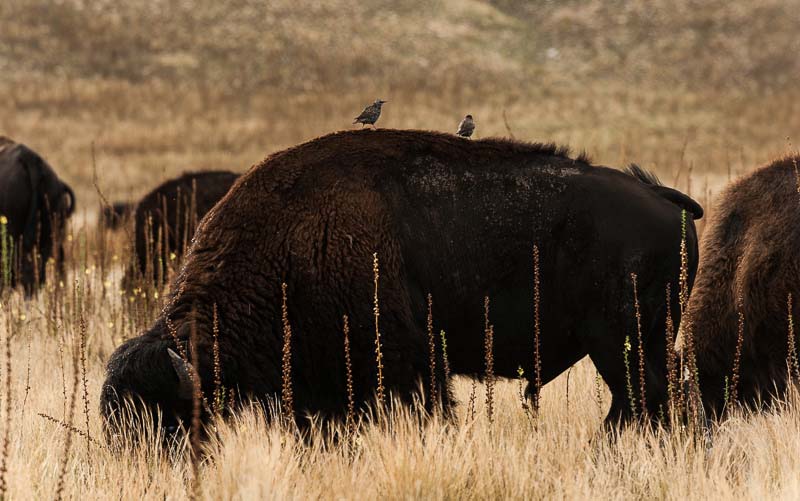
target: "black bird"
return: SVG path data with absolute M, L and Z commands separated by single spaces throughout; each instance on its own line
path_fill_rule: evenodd
M 363 125 L 369 124 L 374 126 L 374 125 L 379 118 L 381 113 L 381 108 L 383 104 L 387 102 L 383 100 L 379 99 L 372 104 L 368 106 L 363 110 L 359 116 L 355 118 L 353 124 L 361 123 L 363 129 Z

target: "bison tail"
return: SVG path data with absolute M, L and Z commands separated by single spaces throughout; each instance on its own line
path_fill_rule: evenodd
M 659 195 L 692 214 L 694 220 L 703 218 L 704 210 L 700 204 L 687 195 L 675 189 L 663 186 L 654 186 L 653 188 Z

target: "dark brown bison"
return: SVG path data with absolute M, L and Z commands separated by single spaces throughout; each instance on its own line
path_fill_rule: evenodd
M 793 320 L 798 321 L 800 294 L 800 224 L 800 195 L 798 181 L 798 156 L 777 161 L 746 176 L 730 185 L 719 197 L 702 239 L 700 268 L 687 312 L 694 340 L 701 393 L 707 409 L 717 415 L 723 410 L 726 392 L 745 404 L 766 403 L 785 390 L 787 385 L 788 321 L 788 294 L 793 296 Z M 733 371 L 738 335 L 740 310 L 743 314 L 743 338 L 738 385 L 733 388 Z
M 198 221 L 225 195 L 239 175 L 228 171 L 201 171 L 185 173 L 179 177 L 166 181 L 144 196 L 138 203 L 135 210 L 135 247 L 137 268 L 135 272 L 149 281 L 161 285 L 167 280 L 169 266 L 171 262 L 180 260 L 192 237 Z
M 349 315 L 354 385 L 357 402 L 370 401 L 376 389 L 375 333 L 373 310 L 373 252 L 379 259 L 379 300 L 384 382 L 387 390 L 408 403 L 417 397 L 420 379 L 429 377 L 425 298 L 432 293 L 434 328 L 447 330 L 451 371 L 475 376 L 484 373 L 484 296 L 490 296 L 490 321 L 494 327 L 494 363 L 497 376 L 515 377 L 519 366 L 534 375 L 533 245 L 539 246 L 541 281 L 541 383 L 550 381 L 588 353 L 614 394 L 609 420 L 629 417 L 623 349 L 628 335 L 636 347 L 636 322 L 631 272 L 638 273 L 638 292 L 645 340 L 647 407 L 653 413 L 665 399 L 665 286 L 678 282 L 682 211 L 685 207 L 698 218 L 703 209 L 683 194 L 657 184 L 637 168 L 628 173 L 589 164 L 585 158 L 571 158 L 563 148 L 498 139 L 473 141 L 437 132 L 385 130 L 334 133 L 273 155 L 245 174 L 201 222 L 184 265 L 172 285 L 172 300 L 149 331 L 122 344 L 111 357 L 102 394 L 102 411 L 107 418 L 119 408 L 119 397 L 132 396 L 163 411 L 167 426 L 186 418 L 191 402 L 187 382 L 192 369 L 169 354 L 180 351 L 166 326 L 169 318 L 182 345 L 194 327 L 203 392 L 213 390 L 212 326 L 215 304 L 218 311 L 223 386 L 260 400 L 281 394 L 281 283 L 286 283 L 292 336 L 291 355 L 295 410 L 340 417 L 346 406 L 342 316 Z M 688 216 L 689 271 L 693 280 L 697 259 L 694 223 Z M 446 407 L 450 399 L 440 371 L 436 385 Z M 638 367 L 634 349 L 632 367 Z
M 130 202 L 118 201 L 110 205 L 104 206 L 101 208 L 98 219 L 101 227 L 107 228 L 113 230 L 119 229 L 129 218 L 135 209 L 135 204 Z
M 63 254 L 62 239 L 66 219 L 73 213 L 75 205 L 75 195 L 69 186 L 59 179 L 50 165 L 35 152 L 23 144 L 17 143 L 0 135 L 0 214 L 7 216 L 7 234 L 13 241 L 13 259 L 9 261 L 12 275 L 11 280 L 14 284 L 21 283 L 29 294 L 45 279 L 46 262 L 53 256 L 56 260 L 56 269 L 61 269 Z

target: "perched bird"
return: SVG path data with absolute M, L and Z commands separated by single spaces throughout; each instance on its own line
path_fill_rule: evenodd
M 463 137 L 470 138 L 474 131 L 475 125 L 472 115 L 467 114 L 464 118 L 460 123 L 456 134 Z
M 359 116 L 355 118 L 353 124 L 361 123 L 363 129 L 363 125 L 369 124 L 374 126 L 374 125 L 379 118 L 381 113 L 381 108 L 383 104 L 387 102 L 383 100 L 379 99 L 372 104 L 368 106 L 363 110 Z

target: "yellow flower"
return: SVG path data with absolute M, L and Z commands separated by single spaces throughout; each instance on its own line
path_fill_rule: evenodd
M 0 215 L 0 224 L 5 225 L 8 223 L 8 220 L 6 216 L 4 215 Z

